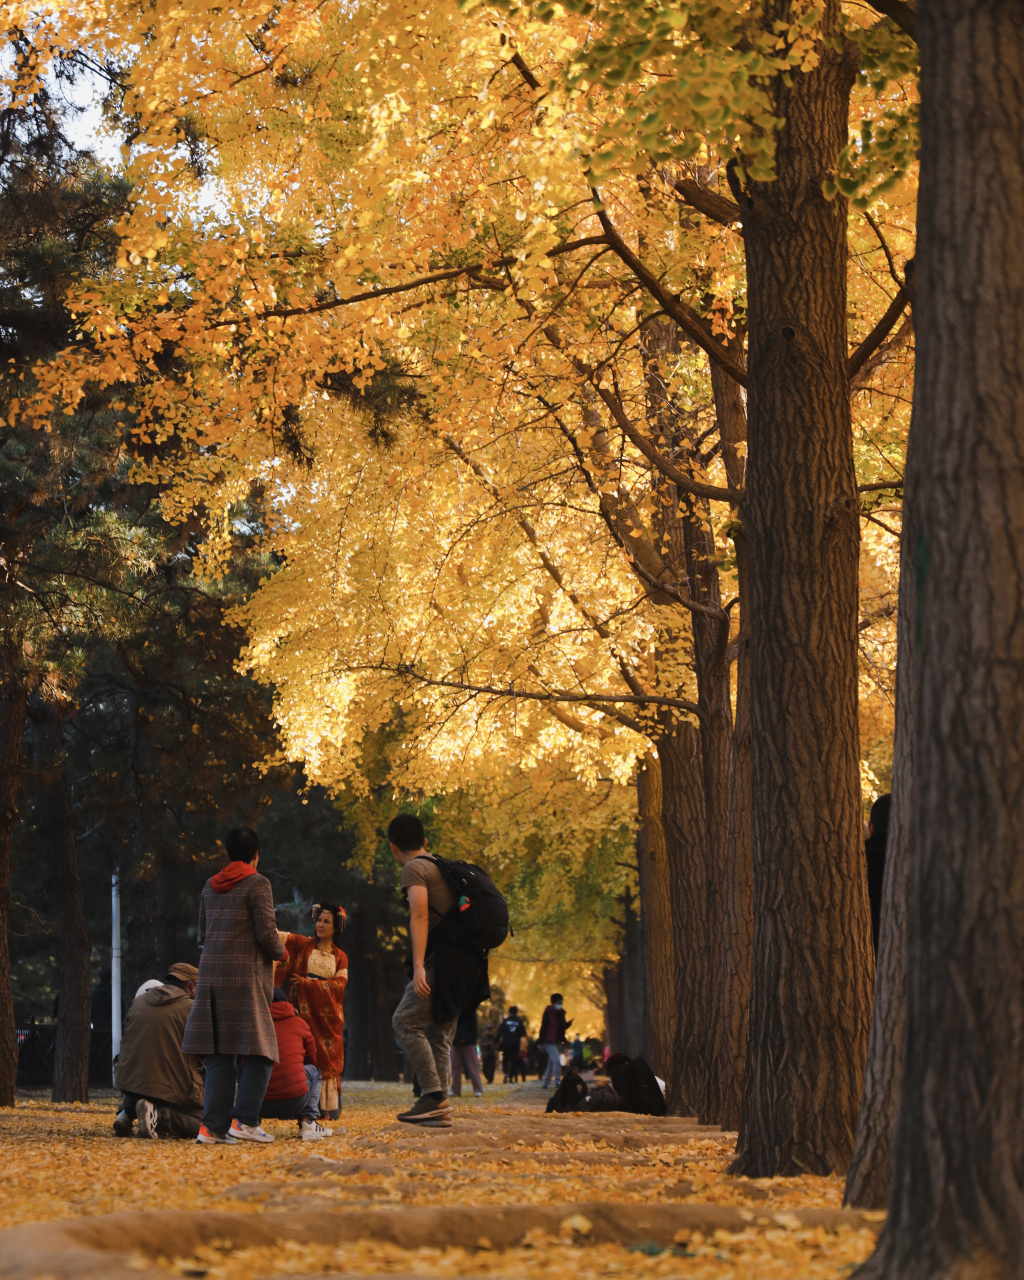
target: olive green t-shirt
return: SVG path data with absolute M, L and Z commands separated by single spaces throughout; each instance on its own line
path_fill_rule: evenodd
M 401 888 L 406 891 L 411 886 L 418 885 L 426 888 L 428 900 L 428 930 L 432 930 L 454 903 L 454 898 L 437 865 L 428 857 L 417 857 L 409 861 L 403 869 L 401 880 Z

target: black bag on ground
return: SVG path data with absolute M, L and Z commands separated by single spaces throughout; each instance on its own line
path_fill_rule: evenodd
M 569 1070 L 564 1077 L 548 1102 L 545 1113 L 556 1113 L 575 1112 L 585 1110 L 589 1094 L 588 1086 L 576 1070 Z
M 507 902 L 487 873 L 473 864 L 462 860 L 450 860 L 438 855 L 427 854 L 437 865 L 455 900 L 454 906 L 444 916 L 444 925 L 449 937 L 467 947 L 490 950 L 500 946 L 509 935 L 509 915 Z

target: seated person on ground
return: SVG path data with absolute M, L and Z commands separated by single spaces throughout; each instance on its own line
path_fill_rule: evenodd
M 546 1107 L 548 1113 L 578 1111 L 616 1111 L 662 1116 L 667 1113 L 663 1082 L 655 1075 L 647 1062 L 641 1058 L 630 1059 L 625 1053 L 615 1053 L 608 1058 L 607 1067 L 611 1083 L 589 1087 L 576 1070 L 570 1069 Z
M 300 1017 L 282 989 L 275 987 L 270 1008 L 277 1040 L 279 1059 L 274 1066 L 260 1112 L 260 1119 L 298 1119 L 300 1139 L 306 1141 L 330 1137 L 333 1131 L 320 1125 L 318 1121 L 321 1091 L 321 1073 L 316 1064 L 316 1047 L 313 1035 L 307 1023 Z
M 182 1039 L 196 988 L 197 969 L 190 964 L 179 963 L 172 965 L 163 983 L 138 994 L 129 1009 L 114 1069 L 115 1084 L 124 1097 L 113 1127 L 119 1137 L 131 1136 L 136 1119 L 140 1138 L 174 1137 L 196 1139 L 203 1114 L 204 1088 L 196 1059 L 182 1053 Z

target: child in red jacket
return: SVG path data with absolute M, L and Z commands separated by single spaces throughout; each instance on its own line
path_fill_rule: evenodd
M 297 1119 L 302 1141 L 317 1140 L 331 1136 L 333 1131 L 320 1125 L 318 1118 L 322 1076 L 316 1064 L 315 1042 L 309 1026 L 296 1012 L 283 990 L 275 987 L 270 1008 L 277 1040 L 279 1059 L 274 1067 L 260 1111 L 260 1118 Z

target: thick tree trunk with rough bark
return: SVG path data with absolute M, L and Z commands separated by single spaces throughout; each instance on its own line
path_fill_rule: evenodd
M 71 790 L 67 767 L 65 737 L 60 711 L 44 701 L 32 712 L 38 744 L 38 827 L 47 863 L 49 891 L 57 926 L 56 945 L 58 995 L 52 1100 L 56 1102 L 88 1101 L 89 1056 L 91 1032 L 91 951 L 77 846 Z
M 675 1056 L 679 1013 L 676 997 L 676 961 L 670 872 L 663 819 L 663 783 L 661 761 L 651 752 L 645 755 L 637 780 L 640 829 L 637 849 L 639 873 L 640 919 L 644 953 L 646 983 L 650 1008 L 652 1065 L 670 1086 L 674 1086 Z
M 18 1051 L 11 985 L 11 974 L 8 932 L 12 839 L 18 816 L 18 796 L 21 780 L 22 745 L 29 684 L 22 672 L 9 668 L 0 679 L 0 1107 L 13 1107 L 15 1103 Z
M 701 1124 L 718 1123 L 722 1114 L 721 1065 L 726 1052 L 725 990 L 723 964 L 725 955 L 724 926 L 732 748 L 732 713 L 727 656 L 728 618 L 719 621 L 696 613 L 692 621 L 694 658 L 701 711 L 700 734 L 705 827 L 706 928 L 705 935 L 706 959 L 702 1077 L 697 1113 Z M 715 546 L 708 513 L 692 502 L 686 522 L 687 574 L 691 596 L 701 603 L 722 606 Z
M 730 752 L 728 812 L 722 909 L 722 954 L 721 967 L 723 1029 L 716 1066 L 720 1104 L 715 1120 L 726 1130 L 738 1129 L 740 1121 L 750 979 L 750 960 L 753 930 L 750 825 L 750 715 L 749 644 L 744 610 L 747 597 L 747 559 L 745 535 L 735 512 L 731 533 L 736 553 L 739 602 L 739 635 L 736 641 L 736 691 Z M 739 446 L 746 441 L 746 413 L 742 389 L 716 365 L 712 365 L 712 382 L 724 461 L 730 487 L 740 489 L 745 485 L 745 461 Z
M 909 851 L 915 751 L 913 674 L 915 601 L 913 548 L 914 542 L 913 512 L 917 498 L 917 475 L 920 450 L 917 430 L 912 424 L 906 457 L 897 624 L 897 663 L 892 805 L 887 844 L 881 923 L 871 1029 L 862 1101 L 854 1150 L 847 1174 L 844 1202 L 859 1208 L 882 1209 L 888 1201 L 905 1035 Z
M 772 84 L 777 118 L 776 179 L 741 191 L 748 284 L 748 430 L 747 489 L 741 512 L 748 545 L 754 940 L 742 1114 L 735 1171 L 755 1177 L 845 1171 L 852 1151 L 870 1021 L 873 963 L 866 881 L 862 865 L 857 699 L 858 517 L 847 371 L 845 203 L 823 198 L 822 183 L 848 138 L 848 104 L 857 64 L 852 55 L 820 44 L 818 68 Z M 763 11 L 767 23 L 794 16 L 789 0 L 770 0 Z M 836 27 L 838 0 L 826 0 L 822 21 L 826 33 Z
M 888 1220 L 875 1254 L 859 1274 L 871 1278 L 1017 1277 L 1024 1273 L 1024 746 L 1024 240 L 1024 9 L 1018 0 L 932 0 L 918 7 L 922 134 L 915 319 L 917 359 L 913 430 L 924 443 L 914 501 L 916 755 L 910 845 L 906 1043 Z
M 703 1086 L 706 996 L 708 955 L 706 910 L 707 900 L 704 790 L 700 734 L 695 726 L 685 721 L 658 741 L 663 790 L 663 813 L 674 946 L 674 990 L 676 1035 L 667 1083 L 669 1108 L 676 1113 L 695 1115 Z M 652 1028 L 656 1015 L 652 1001 Z

